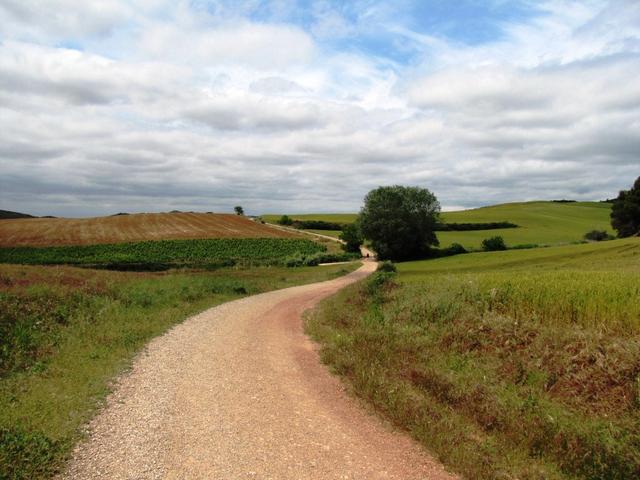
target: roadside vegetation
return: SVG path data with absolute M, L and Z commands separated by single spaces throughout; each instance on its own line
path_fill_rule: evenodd
M 390 268 L 326 301 L 307 320 L 307 330 L 322 344 L 321 358 L 351 383 L 354 393 L 368 400 L 377 411 L 407 430 L 445 462 L 468 478 L 567 479 L 623 479 L 640 478 L 640 239 L 629 239 L 542 249 L 489 252 L 397 264 L 398 275 Z
M 187 317 L 214 305 L 248 295 L 299 284 L 321 281 L 340 276 L 356 268 L 356 263 L 318 268 L 295 268 L 258 267 L 247 269 L 227 268 L 209 272 L 183 272 L 145 273 L 101 271 L 69 267 L 0 265 L 0 479 L 35 479 L 52 477 L 62 468 L 74 444 L 81 438 L 83 425 L 89 420 L 110 388 L 113 378 L 129 365 L 134 355 L 151 339 Z

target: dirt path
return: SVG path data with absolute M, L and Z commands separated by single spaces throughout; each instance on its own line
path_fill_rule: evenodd
M 91 422 L 88 440 L 77 448 L 66 477 L 74 479 L 137 479 L 158 478 L 181 479 L 444 479 L 453 478 L 406 436 L 393 431 L 360 407 L 346 394 L 338 381 L 320 363 L 314 346 L 302 331 L 301 314 L 320 300 L 370 273 L 376 266 L 371 261 L 355 272 L 335 280 L 271 292 L 223 304 L 191 318 L 150 343 L 145 352 L 138 357 L 131 372 L 121 379 L 102 412 Z

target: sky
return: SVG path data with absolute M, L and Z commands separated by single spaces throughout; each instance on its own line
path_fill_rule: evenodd
M 381 185 L 414 185 L 431 189 L 446 210 L 537 199 L 599 200 L 614 197 L 620 189 L 629 188 L 640 173 L 640 1 L 634 0 L 535 1 L 531 0 L 397 0 L 393 1 L 227 0 L 0 0 L 0 208 L 39 215 L 92 216 L 124 212 L 185 210 L 226 212 L 241 204 L 249 214 L 358 211 L 367 192 Z

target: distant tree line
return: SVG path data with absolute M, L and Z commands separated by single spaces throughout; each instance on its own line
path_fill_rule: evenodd
M 434 231 L 468 231 L 487 230 L 513 228 L 518 228 L 519 226 L 513 223 L 505 221 L 499 222 L 453 223 L 436 223 L 434 227 Z M 350 223 L 329 222 L 320 220 L 307 220 L 293 219 L 284 214 L 278 221 L 278 224 L 290 226 L 300 229 L 343 231 Z
M 437 223 L 435 226 L 435 231 L 466 231 L 489 230 L 495 229 L 518 228 L 519 226 L 513 223 L 506 221 L 499 222 L 473 223 Z
M 295 228 L 302 229 L 325 230 L 342 230 L 349 224 L 323 221 L 319 220 L 302 220 L 294 219 L 291 225 Z

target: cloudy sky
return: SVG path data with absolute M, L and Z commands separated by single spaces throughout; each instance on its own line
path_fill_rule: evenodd
M 636 0 L 535 1 L 481 0 L 396 0 L 392 1 L 236 0 L 0 0 L 0 208 L 42 215 L 88 216 L 124 211 L 201 210 L 229 211 L 239 203 L 250 213 L 356 211 L 367 191 L 379 185 L 408 184 L 431 188 L 446 209 L 473 207 L 505 201 L 566 198 L 596 200 L 613 196 L 640 175 L 640 3 Z

